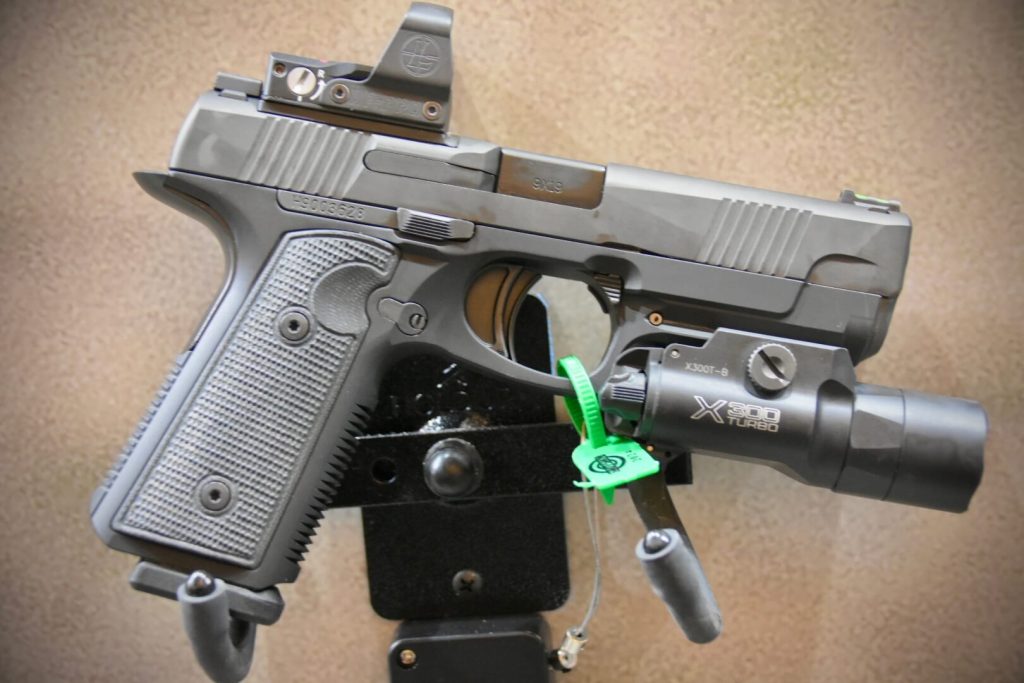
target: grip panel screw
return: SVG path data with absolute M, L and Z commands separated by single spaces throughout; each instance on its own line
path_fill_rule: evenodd
M 298 307 L 287 309 L 280 314 L 277 321 L 278 333 L 287 341 L 295 343 L 300 342 L 308 336 L 312 328 L 311 318 L 308 312 Z
M 199 502 L 208 513 L 222 513 L 229 507 L 233 498 L 232 486 L 225 480 L 217 475 L 206 479 L 200 483 L 198 494 Z

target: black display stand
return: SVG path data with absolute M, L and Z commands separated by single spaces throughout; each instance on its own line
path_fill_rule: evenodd
M 559 608 L 570 594 L 562 493 L 578 491 L 572 482 L 579 477 L 569 456 L 580 439 L 570 424 L 555 423 L 554 401 L 546 392 L 520 387 L 478 373 L 444 358 L 419 356 L 395 364 L 382 383 L 379 402 L 331 507 L 362 507 L 370 597 L 374 610 L 383 618 L 404 620 L 388 653 L 392 682 L 465 681 L 530 683 L 550 680 L 547 658 L 550 648 L 547 625 L 537 612 Z M 425 477 L 424 458 L 433 445 L 452 437 L 470 443 L 478 453 L 483 475 L 471 496 L 443 500 L 433 492 Z M 513 346 L 517 363 L 551 373 L 553 362 L 547 310 L 540 298 L 526 298 L 518 315 Z M 690 458 L 684 453 L 670 461 L 665 473 L 669 484 L 691 484 Z

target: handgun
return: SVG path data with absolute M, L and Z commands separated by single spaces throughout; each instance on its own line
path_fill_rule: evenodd
M 295 580 L 311 537 L 349 463 L 386 369 L 411 354 L 441 354 L 486 374 L 562 396 L 570 392 L 568 380 L 517 363 L 512 342 L 519 305 L 541 275 L 585 282 L 608 316 L 612 332 L 603 359 L 589 371 L 610 431 L 660 450 L 692 450 L 767 464 L 802 482 L 846 493 L 949 511 L 964 511 L 981 479 L 987 422 L 983 409 L 975 402 L 858 383 L 853 366 L 880 350 L 902 288 L 912 224 L 897 202 L 846 191 L 834 202 L 615 164 L 601 165 L 524 151 L 447 133 L 452 110 L 451 10 L 414 2 L 376 67 L 273 53 L 263 80 L 220 73 L 212 89 L 200 96 L 181 128 L 166 172 L 139 172 L 134 178 L 151 196 L 206 224 L 219 238 L 228 261 L 225 285 L 91 502 L 92 524 L 106 545 L 142 558 L 130 580 L 136 588 L 182 601 L 188 629 L 205 670 L 218 680 L 239 680 L 248 668 L 255 625 L 273 623 L 283 606 L 275 585 Z M 656 483 L 630 486 L 653 535 L 637 552 L 672 608 L 672 577 L 697 570 L 657 568 L 658 557 L 693 551 L 685 537 L 655 531 L 676 525 Z M 701 586 L 681 600 L 701 601 Z M 686 628 L 686 606 L 673 611 Z

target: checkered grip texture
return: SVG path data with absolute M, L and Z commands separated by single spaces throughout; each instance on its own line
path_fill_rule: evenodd
M 385 245 L 352 237 L 319 235 L 291 239 L 277 251 L 247 302 L 157 450 L 141 483 L 126 502 L 116 527 L 123 532 L 249 568 L 259 563 L 283 507 L 304 467 L 326 417 L 337 396 L 367 325 L 364 310 L 353 311 L 347 328 L 336 333 L 316 324 L 311 338 L 298 345 L 287 344 L 277 335 L 277 317 L 283 309 L 294 305 L 311 306 L 314 285 L 326 273 L 346 264 L 366 264 L 344 270 L 356 279 L 351 288 L 368 293 L 387 281 L 394 267 L 395 253 Z M 232 482 L 235 490 L 230 506 L 219 515 L 206 513 L 198 501 L 197 486 L 212 474 Z
M 147 411 L 126 443 L 108 473 L 105 479 L 94 494 L 91 503 L 91 513 L 94 513 L 118 476 L 172 387 L 180 372 L 183 364 L 183 355 L 177 358 L 168 375 L 158 390 Z

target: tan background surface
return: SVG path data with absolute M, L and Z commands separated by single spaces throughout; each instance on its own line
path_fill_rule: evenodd
M 631 2 L 456 3 L 456 131 L 516 147 L 596 161 L 614 161 L 824 197 L 847 187 L 902 198 L 916 225 L 907 284 L 883 353 L 862 366 L 862 380 L 980 399 L 992 419 L 985 478 L 969 513 L 957 516 L 849 498 L 802 486 L 766 469 L 697 457 L 695 487 L 675 494 L 715 587 L 727 622 L 721 641 L 700 649 L 683 641 L 630 554 L 641 529 L 629 505 L 606 510 L 603 520 L 608 579 L 592 642 L 573 680 L 800 681 L 1019 681 L 1024 679 L 1024 534 L 1022 530 L 1022 267 L 1024 263 L 1024 4 L 1019 2 L 809 3 L 709 1 L 673 3 Z M 4 2 L 0 8 L 0 301 L 0 678 L 7 680 L 200 680 L 172 603 L 133 592 L 125 583 L 133 559 L 104 549 L 88 525 L 87 500 L 218 286 L 223 263 L 215 241 L 203 228 L 148 198 L 130 179 L 134 169 L 163 167 L 180 122 L 219 69 L 260 77 L 269 50 L 373 62 L 406 8 L 404 0 L 357 2 Z M 289 606 L 279 625 L 261 632 L 252 681 L 381 681 L 392 624 L 375 617 L 368 604 L 358 511 L 330 514 L 298 584 L 283 589 Z M 567 502 L 576 590 L 568 606 L 549 618 L 558 633 L 582 611 L 590 579 L 579 497 Z M 593 339 L 562 336 L 561 348 L 595 354 Z M 556 309 L 556 324 L 574 320 L 573 307 Z

